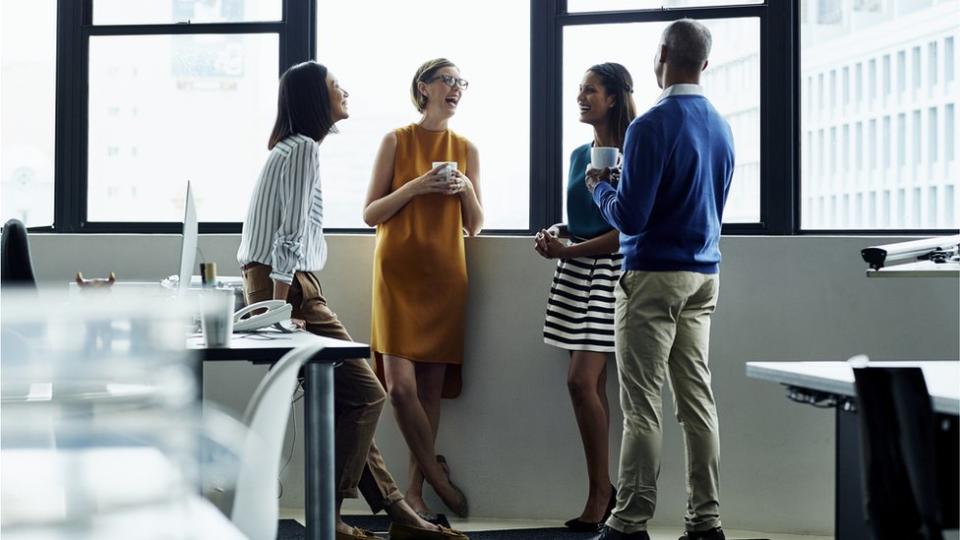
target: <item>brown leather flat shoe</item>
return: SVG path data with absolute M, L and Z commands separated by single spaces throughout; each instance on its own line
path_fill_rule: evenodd
M 389 530 L 389 534 L 390 540 L 469 540 L 469 537 L 459 531 L 441 526 L 439 530 L 425 529 L 395 523 L 391 523 Z
M 340 531 L 336 531 L 335 540 L 386 540 L 382 537 L 378 536 L 371 532 L 354 526 L 353 533 L 344 533 Z

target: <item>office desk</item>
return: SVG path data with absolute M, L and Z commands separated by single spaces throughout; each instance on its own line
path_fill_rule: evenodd
M 855 407 L 854 374 L 848 362 L 747 362 L 746 373 L 748 377 L 782 384 L 788 387 L 788 398 L 795 401 L 834 408 L 836 420 L 835 477 L 835 540 L 868 540 L 863 509 L 861 484 L 859 425 Z M 947 447 L 944 451 L 957 455 L 958 416 L 960 412 L 960 361 L 919 361 L 915 362 L 870 362 L 874 367 L 922 367 L 934 410 L 942 426 L 937 434 L 939 443 Z
M 263 330 L 255 333 L 234 333 L 229 347 L 206 348 L 201 335 L 197 334 L 187 337 L 187 348 L 199 351 L 202 362 L 243 360 L 258 363 L 274 363 L 293 348 L 320 341 L 325 347 L 305 365 L 304 399 L 305 499 L 306 540 L 334 540 L 334 477 L 334 363 L 345 359 L 370 357 L 370 350 L 367 345 L 318 336 L 304 331 L 284 333 L 274 330 Z
M 238 540 L 246 538 L 216 507 L 187 488 L 179 467 L 155 447 L 107 447 L 61 448 L 4 448 L 0 453 L 4 478 L 0 494 L 3 504 L 4 540 L 71 540 L 81 538 L 116 539 L 192 538 Z

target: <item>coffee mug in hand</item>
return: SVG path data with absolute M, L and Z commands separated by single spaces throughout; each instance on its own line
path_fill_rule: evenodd
M 453 173 L 457 168 L 458 163 L 450 161 L 439 161 L 435 162 L 432 162 L 432 168 L 436 168 L 440 166 L 445 167 L 437 173 L 444 177 L 447 181 L 451 180 Z
M 619 167 L 621 160 L 621 155 L 618 148 L 614 147 L 593 147 L 591 150 L 591 168 L 602 170 L 608 168 L 614 168 Z
M 202 314 L 201 323 L 204 342 L 207 347 L 222 347 L 230 344 L 233 329 L 234 295 L 233 291 L 228 289 L 211 289 L 204 292 L 208 307 Z

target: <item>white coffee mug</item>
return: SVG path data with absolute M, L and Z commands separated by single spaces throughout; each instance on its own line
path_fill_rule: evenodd
M 593 147 L 591 150 L 591 167 L 595 169 L 615 168 L 620 166 L 622 156 L 618 148 L 614 147 Z
M 435 162 L 432 162 L 432 168 L 435 168 L 439 166 L 444 166 L 444 169 L 441 169 L 440 173 L 445 179 L 449 181 L 452 177 L 453 173 L 457 168 L 458 163 L 450 161 L 439 161 Z
M 201 324 L 204 342 L 207 347 L 221 347 L 229 345 L 233 329 L 234 297 L 234 291 L 227 289 L 210 289 L 203 292 L 209 307 L 202 313 Z

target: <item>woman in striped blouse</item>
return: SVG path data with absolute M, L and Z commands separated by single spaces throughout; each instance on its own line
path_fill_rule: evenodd
M 324 66 L 315 62 L 305 62 L 292 67 L 280 78 L 278 112 L 268 147 L 271 151 L 254 190 L 243 229 L 238 261 L 242 266 L 245 296 L 248 304 L 270 299 L 281 299 L 293 304 L 293 320 L 297 326 L 319 335 L 345 340 L 352 339 L 323 296 L 319 276 L 327 255 L 323 229 L 323 203 L 318 168 L 319 145 L 338 121 L 348 118 L 347 93 Z M 336 540 L 380 538 L 364 530 L 352 527 L 339 518 L 343 498 L 357 498 L 358 488 L 375 513 L 383 508 L 391 518 L 391 539 L 467 539 L 462 533 L 428 523 L 418 516 L 404 500 L 373 441 L 374 432 L 386 399 L 385 392 L 365 359 L 345 360 L 335 371 L 334 394 L 336 417 L 335 450 Z
M 550 291 L 543 334 L 545 343 L 570 351 L 568 385 L 586 457 L 589 482 L 589 495 L 582 513 L 564 524 L 572 531 L 597 531 L 608 517 L 616 500 L 615 491 L 609 480 L 608 460 L 609 408 L 606 394 L 607 356 L 615 351 L 613 324 L 614 305 L 613 288 L 620 275 L 619 234 L 608 225 L 593 202 L 585 184 L 585 172 L 590 160 L 591 147 L 622 147 L 627 127 L 636 115 L 632 92 L 632 77 L 621 64 L 605 63 L 591 67 L 584 75 L 577 98 L 580 111 L 579 121 L 593 126 L 594 140 L 575 149 L 571 155 L 567 192 L 567 224 L 558 224 L 537 234 L 535 248 L 542 257 L 559 260 Z M 560 237 L 570 237 L 570 243 L 561 242 Z

